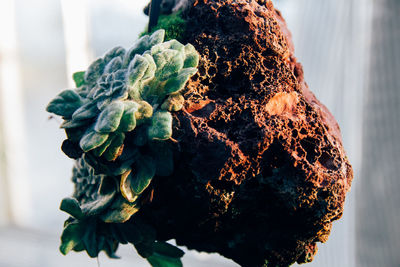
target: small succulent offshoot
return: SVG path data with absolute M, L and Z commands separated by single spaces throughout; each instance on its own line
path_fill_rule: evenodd
M 60 126 L 66 130 L 67 137 L 62 146 L 63 151 L 70 157 L 76 160 L 72 179 L 75 184 L 75 191 L 73 196 L 62 201 L 61 208 L 72 216 L 65 222 L 60 249 L 64 255 L 71 250 L 78 251 L 86 250 L 91 257 L 96 257 L 100 251 L 104 251 L 113 258 L 119 243 L 125 244 L 132 243 L 140 255 L 144 257 L 154 266 L 182 266 L 180 259 L 183 254 L 181 250 L 167 243 L 156 241 L 154 228 L 132 216 L 140 209 L 141 197 L 150 184 L 154 176 L 169 176 L 173 170 L 173 158 L 169 140 L 172 135 L 172 113 L 182 109 L 184 101 L 181 91 L 190 77 L 196 73 L 199 60 L 199 55 L 191 44 L 184 45 L 175 40 L 164 42 L 165 30 L 158 30 L 152 34 L 141 37 L 132 48 L 127 51 L 121 47 L 116 47 L 92 63 L 85 72 L 77 72 L 73 76 L 77 88 L 63 91 L 48 104 L 47 111 L 62 117 L 64 121 Z

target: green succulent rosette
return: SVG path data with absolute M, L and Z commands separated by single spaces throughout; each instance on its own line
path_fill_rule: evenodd
M 64 90 L 48 104 L 47 111 L 61 116 L 64 120 L 60 127 L 65 129 L 67 137 L 62 146 L 63 151 L 70 157 L 76 160 L 72 179 L 75 185 L 74 196 L 62 200 L 61 209 L 72 215 L 65 223 L 60 250 L 65 254 L 71 250 L 79 251 L 86 250 L 91 257 L 96 257 L 100 251 L 105 251 L 110 257 L 114 257 L 118 244 L 133 243 L 140 255 L 144 256 L 154 266 L 181 266 L 180 258 L 183 252 L 167 243 L 155 241 L 154 229 L 132 217 L 140 208 L 141 197 L 150 184 L 154 176 L 169 176 L 173 170 L 172 152 L 168 140 L 172 135 L 172 113 L 183 108 L 184 99 L 181 92 L 190 77 L 196 73 L 199 60 L 199 55 L 191 44 L 184 45 L 175 40 L 164 42 L 165 30 L 159 30 L 150 35 L 142 36 L 128 52 L 123 47 L 116 47 L 92 63 L 85 72 L 78 72 L 73 75 L 77 88 Z

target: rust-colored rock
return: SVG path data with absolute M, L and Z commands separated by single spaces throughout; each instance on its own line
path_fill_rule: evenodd
M 317 250 L 316 242 L 326 242 L 333 222 L 341 217 L 346 193 L 350 189 L 353 173 L 342 146 L 339 127 L 334 118 L 309 90 L 303 78 L 303 69 L 295 59 L 290 34 L 280 13 L 275 9 L 270 1 L 240 0 L 198 0 L 189 2 L 184 14 L 189 24 L 183 43 L 191 42 L 201 54 L 199 71 L 188 84 L 185 96 L 186 102 L 184 110 L 176 114 L 174 121 L 174 137 L 177 141 L 174 157 L 175 171 L 171 177 L 156 177 L 153 185 L 154 197 L 151 203 L 141 209 L 139 215 L 157 228 L 158 240 L 176 239 L 177 243 L 199 251 L 216 252 L 237 262 L 242 266 L 263 266 L 267 261 L 269 266 L 288 266 L 296 261 L 300 263 L 311 261 Z

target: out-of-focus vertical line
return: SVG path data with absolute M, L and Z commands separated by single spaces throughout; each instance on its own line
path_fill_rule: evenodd
M 88 67 L 91 56 L 91 51 L 89 43 L 88 18 L 87 5 L 87 0 L 61 0 L 61 4 L 63 21 L 64 38 L 65 42 L 66 63 L 67 67 L 68 83 L 70 87 L 74 87 L 74 83 L 72 79 L 72 74 L 77 71 L 83 70 Z
M 0 123 L 2 123 L 3 145 L 3 181 L 4 191 L 8 193 L 10 221 L 18 225 L 25 225 L 29 220 L 32 209 L 30 205 L 30 186 L 27 174 L 26 131 L 25 126 L 22 90 L 20 82 L 21 78 L 18 57 L 16 24 L 15 9 L 15 0 L 2 0 L 0 3 L 0 111 Z

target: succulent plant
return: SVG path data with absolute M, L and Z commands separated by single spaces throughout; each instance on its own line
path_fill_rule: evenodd
M 67 137 L 62 146 L 63 151 L 70 157 L 76 159 L 72 180 L 75 184 L 75 191 L 73 197 L 64 199 L 60 207 L 72 216 L 66 221 L 60 249 L 64 254 L 71 250 L 79 251 L 86 250 L 91 257 L 96 257 L 102 249 L 112 258 L 119 243 L 133 243 L 141 255 L 146 257 L 153 266 L 162 261 L 181 266 L 179 258 L 184 254 L 179 250 L 166 243 L 155 241 L 154 231 L 148 226 L 131 218 L 140 208 L 140 198 L 155 175 L 168 176 L 173 172 L 172 152 L 168 140 L 172 135 L 172 113 L 182 109 L 184 100 L 180 93 L 191 76 L 197 72 L 199 55 L 191 44 L 184 45 L 175 40 L 164 42 L 165 30 L 158 30 L 152 34 L 141 37 L 132 48 L 127 51 L 121 47 L 116 47 L 92 63 L 85 72 L 77 72 L 73 76 L 77 88 L 64 90 L 48 104 L 47 111 L 61 116 L 64 120 L 60 127 L 65 129 Z M 140 233 L 133 237 L 132 231 Z M 130 224 L 123 224 L 130 219 Z M 136 225 L 139 229 L 131 230 Z

